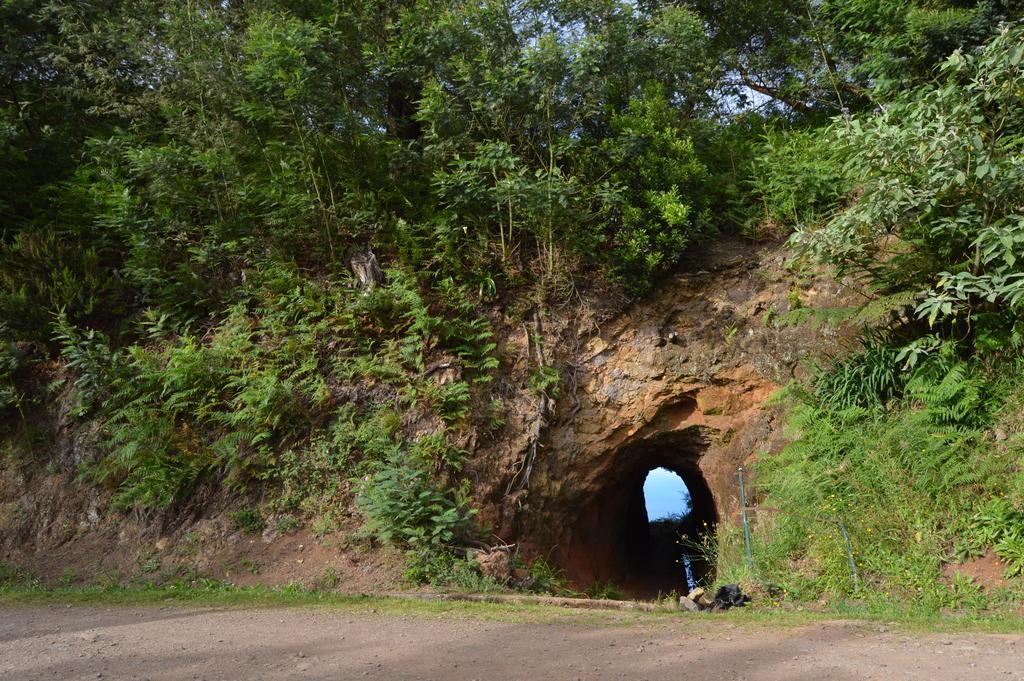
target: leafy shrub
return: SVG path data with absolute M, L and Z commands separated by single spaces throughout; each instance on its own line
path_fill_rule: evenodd
M 248 534 L 259 534 L 267 527 L 267 521 L 263 514 L 257 509 L 253 508 L 243 508 L 229 513 L 229 517 L 237 528 Z
M 406 581 L 414 585 L 427 584 L 440 588 L 453 588 L 462 592 L 479 593 L 488 593 L 506 590 L 506 587 L 488 576 L 482 575 L 474 562 L 449 550 L 432 547 L 426 547 L 407 552 L 407 567 L 403 575 Z
M 971 55 L 956 50 L 942 66 L 937 82 L 905 93 L 876 113 L 834 126 L 841 141 L 848 175 L 856 181 L 859 197 L 825 225 L 806 224 L 794 234 L 794 241 L 823 262 L 836 266 L 840 275 L 861 277 L 877 295 L 913 292 L 919 294 L 916 317 L 903 325 L 920 336 L 922 326 L 971 350 L 975 329 L 993 315 L 1011 321 L 1024 300 L 1021 248 L 1024 243 L 1024 221 L 1018 199 L 1024 187 L 1024 178 L 1019 169 L 1019 149 L 1024 136 L 1024 57 L 1021 49 L 1024 27 L 1005 27 L 994 39 Z
M 794 129 L 776 128 L 766 132 L 752 162 L 750 182 L 752 192 L 760 204 L 746 230 L 756 235 L 758 231 L 766 228 L 766 224 L 782 226 L 788 231 L 798 226 L 816 225 L 830 217 L 851 187 L 845 174 L 838 144 L 829 129 Z
M 476 511 L 469 508 L 465 489 L 451 490 L 436 479 L 433 463 L 414 448 L 403 448 L 392 452 L 386 459 L 366 463 L 367 474 L 360 480 L 356 500 L 366 519 L 362 532 L 383 542 L 409 548 L 438 547 L 451 544 L 467 536 L 472 530 L 471 520 Z
M 616 208 L 622 222 L 613 236 L 613 267 L 624 277 L 631 290 L 644 291 L 654 276 L 676 262 L 686 247 L 710 233 L 710 216 L 701 201 L 699 189 L 706 181 L 707 169 L 695 151 L 693 141 L 683 132 L 662 88 L 654 83 L 648 83 L 641 94 L 630 101 L 628 109 L 612 117 L 613 136 L 603 141 L 603 146 L 614 166 L 613 181 L 622 193 Z

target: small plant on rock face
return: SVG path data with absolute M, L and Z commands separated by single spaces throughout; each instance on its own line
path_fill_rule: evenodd
M 337 573 L 333 566 L 329 566 L 323 576 L 318 580 L 317 585 L 318 589 L 330 590 L 336 588 L 341 582 L 341 577 Z
M 541 366 L 531 376 L 529 380 L 530 388 L 535 392 L 543 394 L 552 399 L 557 398 L 560 392 L 561 378 L 561 373 L 556 367 L 550 366 Z
M 505 424 L 506 405 L 502 399 L 495 397 L 488 403 L 485 419 L 485 424 L 488 429 L 493 432 L 500 430 Z
M 267 521 L 259 510 L 252 508 L 245 508 L 229 513 L 229 516 L 237 528 L 248 534 L 257 534 L 263 531 L 267 525 Z
M 428 383 L 424 391 L 424 396 L 435 412 L 447 423 L 456 423 L 466 418 L 470 412 L 470 386 L 461 380 L 443 385 L 439 385 L 432 382 Z
M 725 329 L 724 336 L 725 344 L 730 347 L 734 341 L 736 336 L 738 332 L 738 328 L 736 324 L 731 324 Z

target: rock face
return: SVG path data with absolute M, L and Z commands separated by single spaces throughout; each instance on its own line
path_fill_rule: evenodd
M 836 346 L 838 331 L 826 325 L 779 325 L 778 316 L 798 307 L 832 307 L 842 304 L 842 287 L 827 277 L 806 276 L 801 280 L 786 269 L 788 253 L 778 246 L 758 249 L 743 243 L 720 244 L 662 286 L 659 292 L 607 322 L 595 333 L 564 333 L 560 347 L 579 347 L 577 352 L 559 354 L 565 363 L 575 365 L 575 391 L 563 393 L 537 452 L 528 488 L 503 498 L 503 512 L 484 513 L 497 525 L 498 536 L 512 535 L 535 554 L 547 556 L 580 585 L 609 580 L 627 584 L 638 573 L 632 559 L 641 551 L 647 526 L 641 487 L 648 471 L 661 466 L 680 474 L 691 493 L 695 517 L 710 525 L 738 508 L 737 466 L 782 444 L 775 410 L 765 404 L 770 396 L 798 372 L 801 358 Z

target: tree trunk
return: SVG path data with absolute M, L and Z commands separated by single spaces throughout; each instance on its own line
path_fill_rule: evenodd
M 411 79 L 407 77 L 398 77 L 389 80 L 387 84 L 387 129 L 392 136 L 404 142 L 417 141 L 422 137 L 422 127 L 419 121 L 415 119 L 416 108 L 415 103 L 421 96 L 420 87 Z
M 384 275 L 372 250 L 366 249 L 365 251 L 357 252 L 350 257 L 350 266 L 353 274 L 356 279 L 356 287 L 367 292 L 384 283 Z

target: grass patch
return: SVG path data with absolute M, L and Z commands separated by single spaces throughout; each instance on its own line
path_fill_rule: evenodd
M 921 396 L 941 391 L 933 385 L 882 409 L 862 406 L 826 408 L 809 401 L 792 405 L 789 415 L 790 434 L 795 440 L 780 454 L 760 459 L 749 486 L 758 511 L 751 513 L 753 570 L 748 567 L 742 532 L 734 525 L 720 525 L 715 547 L 719 581 L 765 585 L 786 593 L 786 602 L 855 602 L 857 616 L 901 610 L 914 618 L 979 617 L 1006 612 L 1019 615 L 1024 583 L 1024 471 L 1019 467 L 1024 447 L 1017 400 L 1024 378 L 1021 372 L 992 377 L 977 370 L 967 377 L 979 385 L 986 407 L 966 410 L 963 419 L 951 423 L 949 402 Z M 992 553 L 1001 560 L 1005 585 L 980 583 L 959 569 L 973 558 Z M 860 582 L 855 586 L 840 519 L 847 530 Z
M 1009 633 L 1024 631 L 1024 617 L 1019 613 L 1006 612 L 956 615 L 940 614 L 910 607 L 904 602 L 883 604 L 846 601 L 815 609 L 791 604 L 775 606 L 755 602 L 752 606 L 719 613 L 688 614 L 666 608 L 652 611 L 589 610 L 526 602 L 514 603 L 426 600 L 411 596 L 359 595 L 331 593 L 294 585 L 279 587 L 252 586 L 240 587 L 213 580 L 203 580 L 194 586 L 178 584 L 159 586 L 92 586 L 45 588 L 34 582 L 0 586 L 0 606 L 55 604 L 138 607 L 152 606 L 256 608 L 319 608 L 364 614 L 420 617 L 434 619 L 464 619 L 521 623 L 556 623 L 595 626 L 627 626 L 635 624 L 673 623 L 712 628 L 729 623 L 753 627 L 801 627 L 840 619 L 914 632 L 951 632 Z
M 172 586 L 147 588 L 90 586 L 77 588 L 0 587 L 0 606 L 51 604 L 69 604 L 81 606 L 172 606 L 206 608 L 224 607 L 239 608 L 321 608 L 364 614 L 406 616 L 442 619 L 461 619 L 529 623 L 603 624 L 611 625 L 630 624 L 671 612 L 655 613 L 584 610 L 529 603 L 506 603 L 428 600 L 411 597 L 330 593 L 291 586 L 281 587 L 238 587 L 218 584 L 218 586 L 183 589 Z

